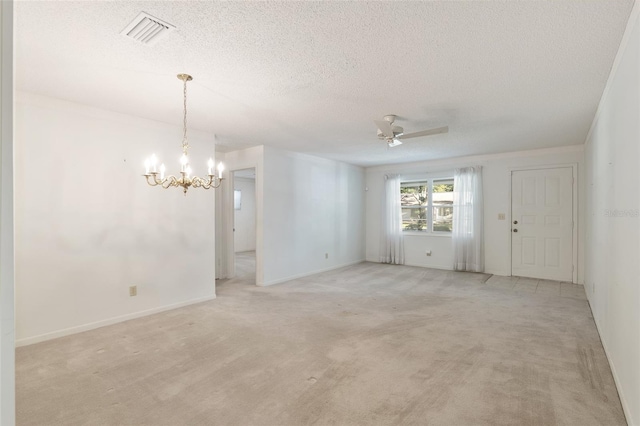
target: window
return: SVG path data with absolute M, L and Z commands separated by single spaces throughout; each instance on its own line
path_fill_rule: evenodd
M 428 198 L 427 182 L 402 182 L 400 191 L 401 195 L 402 221 L 402 230 L 409 230 L 423 231 L 427 229 L 428 222 L 427 221 Z
M 241 210 L 241 190 L 234 190 L 234 209 L 237 210 Z
M 433 213 L 432 217 L 433 231 L 438 232 L 452 232 L 453 218 L 453 190 L 454 182 L 452 178 L 448 179 L 441 179 L 433 180 L 432 185 Z
M 453 178 L 426 179 L 425 181 L 401 182 L 401 193 L 402 227 L 403 231 L 411 231 L 452 233 L 453 220 L 453 189 L 454 183 Z

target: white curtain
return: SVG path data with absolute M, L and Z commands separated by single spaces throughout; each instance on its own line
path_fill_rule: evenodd
M 461 271 L 484 272 L 483 236 L 483 206 L 482 183 L 482 166 L 477 166 L 456 169 L 454 176 L 453 228 L 454 270 Z
M 380 263 L 404 264 L 404 248 L 403 243 L 402 220 L 400 188 L 401 180 L 400 175 L 386 175 L 383 195 L 381 240 L 380 247 Z

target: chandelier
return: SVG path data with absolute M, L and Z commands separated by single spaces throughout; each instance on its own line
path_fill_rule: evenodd
M 192 77 L 187 74 L 178 74 L 177 78 L 183 81 L 184 110 L 183 119 L 183 132 L 182 149 L 183 153 L 180 159 L 181 166 L 180 177 L 170 175 L 165 177 L 165 173 L 166 169 L 164 164 L 159 165 L 159 173 L 157 166 L 158 160 L 155 154 L 145 160 L 145 172 L 144 176 L 150 186 L 161 186 L 165 189 L 172 187 L 182 187 L 185 195 L 190 187 L 207 189 L 214 188 L 218 188 L 223 180 L 222 175 L 224 168 L 223 164 L 219 163 L 217 169 L 218 173 L 217 177 L 214 172 L 214 163 L 212 157 L 208 161 L 208 178 L 201 178 L 197 176 L 192 176 L 192 170 L 189 164 L 188 153 L 189 146 L 187 136 L 187 81 L 191 81 Z

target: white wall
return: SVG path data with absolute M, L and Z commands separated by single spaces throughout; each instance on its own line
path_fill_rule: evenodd
M 444 160 L 372 167 L 366 169 L 366 184 L 368 189 L 366 200 L 367 211 L 366 222 L 366 257 L 368 261 L 379 262 L 380 228 L 380 216 L 383 188 L 383 175 L 389 173 L 398 173 L 409 179 L 428 177 L 453 177 L 454 168 L 475 165 L 483 165 L 485 253 L 485 272 L 499 275 L 510 275 L 510 241 L 511 235 L 510 216 L 511 204 L 509 190 L 511 169 L 540 166 L 578 164 L 578 211 L 582 211 L 584 197 L 581 182 L 583 159 L 582 146 L 560 148 L 469 157 Z M 410 265 L 448 269 L 453 269 L 453 256 L 451 236 L 435 236 L 423 235 L 405 235 L 405 246 L 406 264 Z M 584 227 L 578 216 L 578 283 L 583 281 L 583 251 L 581 244 Z M 498 213 L 506 214 L 505 220 L 498 220 Z M 426 250 L 432 250 L 432 257 L 426 257 Z
M 363 261 L 365 256 L 364 239 L 365 196 L 364 191 L 364 170 L 356 166 L 303 154 L 265 147 L 264 152 L 264 215 L 263 219 L 264 245 L 264 286 L 290 279 Z
M 13 1 L 1 1 L 0 6 L 0 158 L 1 165 L 0 182 L 0 424 L 10 426 L 15 424 L 15 349 L 14 304 L 14 241 L 13 222 L 14 218 L 13 187 Z
M 16 325 L 18 344 L 26 344 L 182 305 L 215 297 L 214 190 L 191 189 L 185 197 L 179 188 L 164 189 L 148 187 L 142 175 L 144 158 L 153 153 L 166 163 L 169 174 L 178 172 L 182 128 L 26 93 L 18 93 L 15 120 L 16 127 L 15 172 Z M 207 159 L 214 154 L 213 135 L 190 131 L 190 153 L 195 174 L 205 173 Z M 138 296 L 130 297 L 128 288 L 137 285 Z
M 224 190 L 226 181 L 224 179 L 219 188 L 215 189 L 215 212 L 214 216 L 215 224 L 215 248 L 216 258 L 215 279 L 221 279 L 226 278 L 228 275 L 226 259 L 225 238 L 225 233 L 226 231 L 224 226 L 225 208 L 225 195 Z M 226 165 L 224 153 L 216 151 L 216 164 L 221 161 Z M 223 172 L 223 177 L 226 176 L 227 172 Z
M 241 207 L 238 211 L 234 209 L 234 252 L 255 251 L 256 247 L 256 235 L 255 231 L 256 227 L 255 185 L 255 179 L 234 177 L 234 190 L 241 190 Z
M 585 157 L 587 166 L 586 237 L 586 257 L 585 286 L 597 326 L 613 372 L 629 425 L 640 425 L 640 216 L 640 196 L 640 41 L 639 4 L 635 5 L 610 78 L 586 144 Z

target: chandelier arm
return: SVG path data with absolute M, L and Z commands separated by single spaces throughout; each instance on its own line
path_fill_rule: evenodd
M 222 182 L 223 178 L 214 178 L 210 185 L 210 187 L 215 189 L 216 188 L 220 187 L 220 186 Z
M 172 186 L 180 186 L 179 180 L 175 177 L 175 176 L 171 175 L 165 178 L 161 183 L 162 187 L 166 189 Z
M 207 183 L 208 182 L 199 177 L 194 177 L 192 181 L 192 186 L 197 187 L 202 187 L 206 189 Z
M 159 183 L 156 174 L 150 173 L 151 174 L 146 174 L 144 175 L 149 186 L 157 186 Z M 150 181 L 151 176 L 152 177 L 155 179 L 152 181 Z
M 220 186 L 221 182 L 222 179 L 216 177 L 210 174 L 208 179 L 204 179 L 199 177 L 194 177 L 193 182 L 193 186 L 196 187 L 200 187 L 206 189 L 214 188 L 218 188 Z

